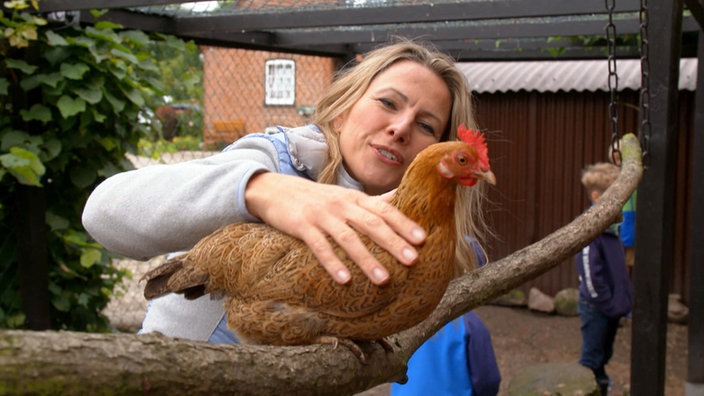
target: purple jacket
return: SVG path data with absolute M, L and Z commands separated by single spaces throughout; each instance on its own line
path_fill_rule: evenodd
M 580 299 L 593 305 L 606 316 L 613 318 L 623 316 L 630 312 L 632 307 L 632 286 L 625 262 L 623 246 L 618 235 L 613 229 L 609 228 L 590 243 L 576 257 L 576 265 L 579 276 L 579 285 Z

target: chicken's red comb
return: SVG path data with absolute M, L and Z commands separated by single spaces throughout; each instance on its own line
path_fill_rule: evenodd
M 458 129 L 458 137 L 464 142 L 477 150 L 478 160 L 482 169 L 488 170 L 489 168 L 488 147 L 483 133 L 471 129 L 467 129 L 465 125 L 461 124 Z

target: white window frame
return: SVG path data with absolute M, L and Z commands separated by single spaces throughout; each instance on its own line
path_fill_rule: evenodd
M 288 59 L 273 59 L 265 61 L 265 105 L 295 105 L 295 61 Z

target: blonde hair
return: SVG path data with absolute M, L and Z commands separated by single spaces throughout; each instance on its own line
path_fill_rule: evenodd
M 590 194 L 595 191 L 601 194 L 616 180 L 620 172 L 620 168 L 615 164 L 603 162 L 601 162 L 588 166 L 582 171 L 581 182 L 588 194 Z
M 317 103 L 315 116 L 312 121 L 322 130 L 328 144 L 329 161 L 318 178 L 318 182 L 336 184 L 338 171 L 343 162 L 339 144 L 339 136 L 334 130 L 333 121 L 351 108 L 360 99 L 376 76 L 386 70 L 392 65 L 401 61 L 412 61 L 424 66 L 438 75 L 446 84 L 450 92 L 452 104 L 447 128 L 442 135 L 441 141 L 456 140 L 458 127 L 463 124 L 469 128 L 477 129 L 473 113 L 472 94 L 464 74 L 456 68 L 454 60 L 447 55 L 427 46 L 406 39 L 399 39 L 393 43 L 369 52 L 358 63 L 340 72 L 336 77 L 327 92 Z M 469 235 L 480 241 L 484 239 L 485 222 L 481 208 L 484 197 L 484 190 L 481 183 L 472 188 L 459 188 L 455 211 L 457 232 L 456 245 L 456 253 L 457 273 L 460 274 L 476 267 L 476 256 L 463 237 Z

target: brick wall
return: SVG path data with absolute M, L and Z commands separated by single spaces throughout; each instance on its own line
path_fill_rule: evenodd
M 221 146 L 232 142 L 243 134 L 263 131 L 267 127 L 276 125 L 297 126 L 307 123 L 307 118 L 296 113 L 299 106 L 313 106 L 331 82 L 336 63 L 334 59 L 313 56 L 202 46 L 204 75 L 204 141 L 207 145 Z M 289 106 L 273 105 L 265 105 L 265 62 L 272 59 L 289 59 L 295 61 L 295 103 Z

